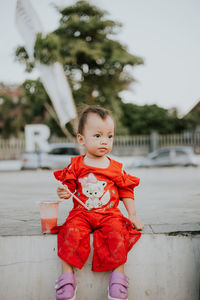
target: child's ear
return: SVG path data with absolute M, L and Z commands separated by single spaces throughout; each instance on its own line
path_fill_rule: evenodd
M 85 143 L 84 137 L 80 134 L 78 132 L 77 136 L 77 140 L 79 144 L 83 146 Z

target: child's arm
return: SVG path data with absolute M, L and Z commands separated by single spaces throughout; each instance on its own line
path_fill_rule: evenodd
M 134 227 L 138 230 L 142 230 L 144 227 L 144 223 L 141 221 L 139 219 L 136 215 L 135 202 L 132 198 L 122 198 L 124 204 L 128 213 L 129 220 L 133 223 Z
M 57 188 L 57 192 L 58 196 L 62 199 L 69 199 L 72 195 L 74 199 L 84 207 L 88 210 L 90 209 L 75 195 L 73 194 L 75 193 L 70 192 L 70 191 L 67 186 L 65 187 L 64 185 L 63 187 L 59 187 Z

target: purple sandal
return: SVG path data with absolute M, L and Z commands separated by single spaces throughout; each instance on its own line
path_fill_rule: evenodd
M 112 272 L 111 276 L 110 277 L 108 292 L 108 299 L 113 300 L 128 300 L 128 278 L 125 274 L 118 272 Z
M 56 280 L 55 290 L 56 288 L 56 300 L 75 300 L 77 287 L 76 286 L 76 280 L 74 274 L 75 273 L 68 272 L 63 274 Z

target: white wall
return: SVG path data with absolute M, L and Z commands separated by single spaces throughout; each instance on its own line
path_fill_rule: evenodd
M 164 234 L 143 234 L 142 237 L 129 254 L 128 261 L 126 265 L 126 274 L 130 277 L 129 300 L 170 300 L 174 299 L 179 300 L 199 300 L 199 291 L 200 247 L 200 241 L 199 236 L 171 236 Z M 59 259 L 57 258 L 56 239 L 56 235 L 38 235 L 34 236 L 0 236 L 0 300 L 55 300 L 54 282 L 60 274 L 61 269 Z M 77 300 L 102 300 L 107 299 L 107 288 L 110 272 L 104 273 L 92 273 L 91 268 L 92 252 L 84 268 L 75 272 L 78 284 Z

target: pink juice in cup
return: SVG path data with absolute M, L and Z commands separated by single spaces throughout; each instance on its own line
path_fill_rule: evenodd
M 57 201 L 53 202 L 51 201 L 47 201 L 45 202 L 41 202 L 40 205 L 41 226 L 43 234 L 44 233 L 50 233 L 52 228 L 57 225 L 58 213 L 58 206 L 60 202 L 61 201 Z

